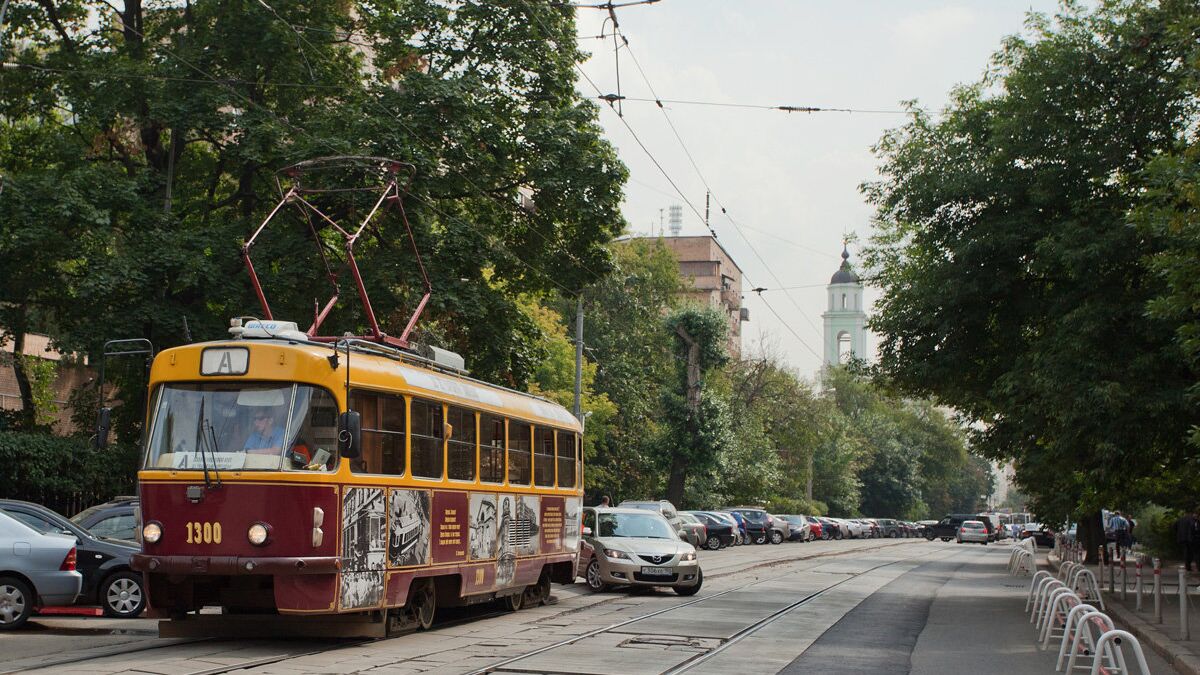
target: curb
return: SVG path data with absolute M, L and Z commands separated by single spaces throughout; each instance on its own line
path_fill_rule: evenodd
M 1114 600 L 1106 604 L 1106 611 L 1112 618 L 1128 627 L 1129 631 L 1144 645 L 1148 645 L 1179 673 L 1186 675 L 1200 675 L 1200 657 L 1178 644 L 1155 626 Z M 1061 562 L 1047 555 L 1047 563 L 1056 570 L 1060 567 Z

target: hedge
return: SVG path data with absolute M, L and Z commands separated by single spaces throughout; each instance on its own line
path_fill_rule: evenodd
M 0 497 L 37 502 L 68 516 L 91 505 L 103 502 L 117 495 L 134 494 L 139 453 L 135 445 L 111 445 L 105 450 L 92 449 L 86 436 L 63 437 L 37 432 L 0 431 L 0 465 L 8 468 L 0 482 Z

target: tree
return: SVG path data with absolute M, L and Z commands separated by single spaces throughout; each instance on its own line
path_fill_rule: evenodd
M 949 107 L 937 121 L 914 108 L 912 122 L 885 135 L 876 147 L 883 178 L 862 188 L 877 211 L 878 233 L 866 255 L 872 281 L 885 292 L 871 325 L 881 338 L 881 370 L 892 384 L 913 395 L 931 396 L 982 424 L 973 442 L 988 458 L 1013 461 L 1018 483 L 1029 492 L 1041 518 L 1051 522 L 1122 501 L 1136 491 L 1139 479 L 1181 466 L 1180 440 L 1194 416 L 1181 395 L 1191 381 L 1166 323 L 1144 311 L 1156 289 L 1142 261 L 1156 246 L 1127 221 L 1136 197 L 1122 178 L 1137 174 L 1151 156 L 1171 150 L 1196 107 L 1184 67 L 1195 50 L 1197 32 L 1170 30 L 1195 11 L 1191 2 L 1106 2 L 1094 10 L 1068 4 L 1055 22 L 1031 14 L 1032 39 L 1008 38 L 980 83 L 956 89 Z
M 467 354 L 474 374 L 523 387 L 535 368 L 538 332 L 516 303 L 519 294 L 577 290 L 610 272 L 608 241 L 621 232 L 620 187 L 627 174 L 596 123 L 597 107 L 575 93 L 577 48 L 572 9 L 564 3 L 493 2 L 486 5 L 407 0 L 390 3 L 311 2 L 238 4 L 204 0 L 178 4 L 12 1 L 6 23 L 5 60 L 19 65 L 0 70 L 0 176 L 0 264 L 14 262 L 0 320 L 15 338 L 31 327 L 49 332 L 64 350 L 95 353 L 106 338 L 143 336 L 163 348 L 184 341 L 184 318 L 197 338 L 220 337 L 229 317 L 260 312 L 244 276 L 238 249 L 276 200 L 275 171 L 301 160 L 327 155 L 384 155 L 414 164 L 406 208 L 435 289 L 420 337 Z M 290 212 L 267 232 L 254 251 L 276 315 L 306 323 L 316 296 L 328 292 L 314 247 L 334 248 L 327 232 L 314 233 Z M 355 250 L 383 329 L 397 335 L 422 294 L 417 266 L 400 242 L 405 232 L 397 211 L 387 210 Z M 353 293 L 345 291 L 325 330 L 362 332 L 364 319 Z M 366 211 L 352 204 L 336 215 L 354 220 Z M 116 373 L 128 388 L 139 384 L 134 373 Z

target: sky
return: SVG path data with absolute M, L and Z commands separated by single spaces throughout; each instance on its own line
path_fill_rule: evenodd
M 899 111 L 902 101 L 915 100 L 925 109 L 941 110 L 954 86 L 979 80 L 1005 36 L 1021 33 L 1029 10 L 1053 14 L 1054 0 L 873 1 L 763 0 L 661 0 L 657 3 L 616 9 L 621 31 L 630 43 L 614 60 L 612 40 L 594 37 L 611 29 L 606 12 L 583 7 L 577 10 L 580 45 L 593 56 L 583 64 L 578 90 L 594 100 L 598 92 L 617 93 L 618 74 L 622 96 L 652 100 L 623 102 L 623 119 L 601 101 L 600 122 L 630 172 L 622 210 L 633 234 L 657 234 L 661 215 L 671 204 L 683 205 L 683 235 L 703 235 L 706 184 L 715 199 L 709 223 L 743 273 L 744 306 L 750 309 L 751 320 L 743 325 L 743 355 L 757 354 L 765 346 L 806 376 L 818 372 L 824 354 L 821 315 L 827 303 L 824 287 L 838 267 L 845 235 L 865 243 L 871 235 L 872 210 L 859 192 L 860 183 L 876 179 L 877 160 L 870 148 L 887 129 L 903 125 L 906 116 L 889 112 L 836 112 L 800 113 L 710 105 L 667 103 L 665 116 L 652 99 L 671 100 L 773 106 L 783 105 L 880 111 Z M 865 301 L 872 303 L 880 294 L 868 288 Z M 873 358 L 876 340 L 868 335 L 867 348 Z M 857 262 L 857 244 L 850 244 L 851 262 Z M 634 133 L 662 168 L 639 146 Z M 750 293 L 755 286 L 778 290 Z M 688 201 L 676 194 L 672 180 Z

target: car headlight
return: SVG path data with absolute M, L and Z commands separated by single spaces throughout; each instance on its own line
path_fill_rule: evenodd
M 269 537 L 270 529 L 269 525 L 261 522 L 257 522 L 250 526 L 247 533 L 248 540 L 252 545 L 261 546 L 267 543 Z
M 160 524 L 156 521 L 151 521 L 142 527 L 142 537 L 144 542 L 153 544 L 158 542 L 161 538 L 162 534 L 162 529 Z
M 623 559 L 628 560 L 630 559 L 629 555 L 624 552 L 619 550 L 609 549 L 604 549 L 604 553 L 607 557 L 617 559 Z
M 694 561 L 697 559 L 696 553 L 694 551 L 692 552 L 684 553 L 680 559 L 685 562 Z

